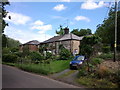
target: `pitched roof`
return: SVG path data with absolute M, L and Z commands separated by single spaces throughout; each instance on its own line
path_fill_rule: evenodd
M 48 43 L 57 41 L 70 40 L 82 40 L 83 38 L 84 37 L 80 37 L 75 35 L 71 33 L 69 34 L 62 35 L 60 36 L 55 36 L 43 42 L 40 43 Z
M 59 39 L 60 41 L 65 40 L 71 40 L 69 39 L 76 40 L 82 40 L 83 37 L 80 37 L 71 33 L 70 34 L 66 34 L 61 38 Z
M 33 41 L 30 41 L 26 43 L 22 44 L 24 45 L 26 44 L 29 45 L 38 45 L 40 42 L 36 40 L 31 40 Z
M 52 42 L 59 41 L 60 38 L 64 36 L 55 36 L 43 42 L 40 43 L 48 43 Z

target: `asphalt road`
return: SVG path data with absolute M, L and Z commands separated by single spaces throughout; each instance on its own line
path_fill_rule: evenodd
M 79 87 L 68 84 L 58 81 L 51 79 L 45 76 L 38 75 L 30 73 L 17 69 L 17 68 L 5 65 L 2 65 L 2 88 L 77 88 Z

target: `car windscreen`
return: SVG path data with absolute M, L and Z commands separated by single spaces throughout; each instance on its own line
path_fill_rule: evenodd
M 84 56 L 80 56 L 76 57 L 72 60 L 79 60 L 77 61 L 81 60 L 84 60 Z

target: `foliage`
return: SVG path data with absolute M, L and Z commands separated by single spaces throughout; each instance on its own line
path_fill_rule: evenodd
M 9 49 L 12 51 L 10 52 L 14 53 L 19 51 L 19 47 L 14 47 Z
M 46 59 L 51 59 L 52 57 L 52 53 L 48 52 L 46 52 Z
M 65 48 L 62 48 L 60 51 L 59 56 L 60 54 L 60 59 L 62 60 L 66 60 L 70 59 L 71 55 L 72 56 L 69 50 Z
M 56 29 L 56 34 L 60 35 L 64 35 L 64 30 L 62 26 L 60 24 L 60 28 L 59 26 L 60 30 L 58 32 Z
M 111 53 L 104 53 L 102 54 L 97 56 L 98 58 L 105 59 L 113 59 L 113 54 Z
M 24 57 L 29 55 L 30 51 L 29 50 L 29 46 L 27 45 L 26 44 L 23 48 L 23 55 Z
M 40 53 L 36 52 L 30 52 L 29 55 L 31 58 L 33 62 L 37 62 L 44 59 L 43 58 L 43 57 Z
M 10 48 L 3 48 L 2 50 L 2 54 L 9 54 L 10 52 Z
M 18 58 L 18 56 L 14 54 L 10 53 L 8 54 L 3 54 L 2 58 L 3 62 L 8 62 L 13 63 L 17 62 Z
M 82 85 L 84 85 L 90 88 L 115 88 L 119 87 L 115 84 L 106 79 L 98 79 L 84 76 L 81 77 L 76 81 Z
M 12 48 L 17 47 L 21 44 L 19 41 L 8 37 L 4 34 L 2 34 L 2 47 Z
M 3 30 L 1 31 L 0 32 L 4 33 L 4 29 L 7 25 L 8 27 L 8 25 L 3 18 L 5 18 L 8 12 L 5 10 L 5 6 L 7 5 L 11 5 L 10 4 L 8 1 L 8 0 L 3 1 L 5 2 L 0 2 L 0 13 L 3 13 L 1 14 L 0 15 L 1 18 L 0 23 L 0 30 Z M 10 19 L 10 16 L 9 17 Z
M 21 43 L 17 40 L 7 37 L 7 47 L 10 48 L 18 47 Z
M 105 53 L 109 53 L 110 51 L 110 46 L 103 46 L 102 48 L 102 52 Z
M 80 29 L 80 31 L 77 29 L 72 29 L 74 30 L 70 32 L 78 36 L 92 35 L 90 34 L 92 34 L 90 29 Z
M 92 53 L 94 49 L 93 47 L 94 45 L 99 43 L 101 40 L 98 36 L 94 35 L 90 35 L 92 36 L 85 36 L 81 42 L 80 49 L 80 54 L 87 56 L 88 59 Z
M 104 60 L 100 58 L 93 58 L 91 61 L 92 64 L 95 65 L 102 64 L 100 63 Z
M 2 47 L 7 47 L 7 38 L 5 34 L 2 34 Z
M 64 70 L 69 68 L 69 64 L 70 60 L 62 61 L 64 60 L 51 60 L 49 64 L 47 63 L 32 64 L 27 63 L 27 64 L 22 63 L 24 64 L 18 64 L 20 65 L 16 64 L 16 66 L 23 70 L 36 73 L 47 75 L 50 74 L 60 72 Z
M 114 22 L 115 18 L 115 9 L 112 7 L 110 11 L 109 10 L 108 18 L 103 21 L 103 24 L 99 24 L 97 27 L 96 34 L 100 37 L 102 38 L 102 42 L 105 44 L 110 44 L 112 47 L 113 49 L 114 43 L 114 39 L 115 35 L 114 37 L 115 33 L 114 35 L 115 31 L 115 20 Z M 119 46 L 120 42 L 120 26 L 119 28 L 120 24 L 120 11 L 118 11 L 117 14 L 118 15 L 117 20 L 118 21 L 117 24 L 117 43 Z

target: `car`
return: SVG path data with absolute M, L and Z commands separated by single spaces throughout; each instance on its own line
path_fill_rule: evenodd
M 81 55 L 77 55 L 77 57 L 76 55 L 72 61 L 70 61 L 70 69 L 77 68 L 75 69 L 80 69 L 80 68 L 86 59 L 85 60 L 85 56 Z

